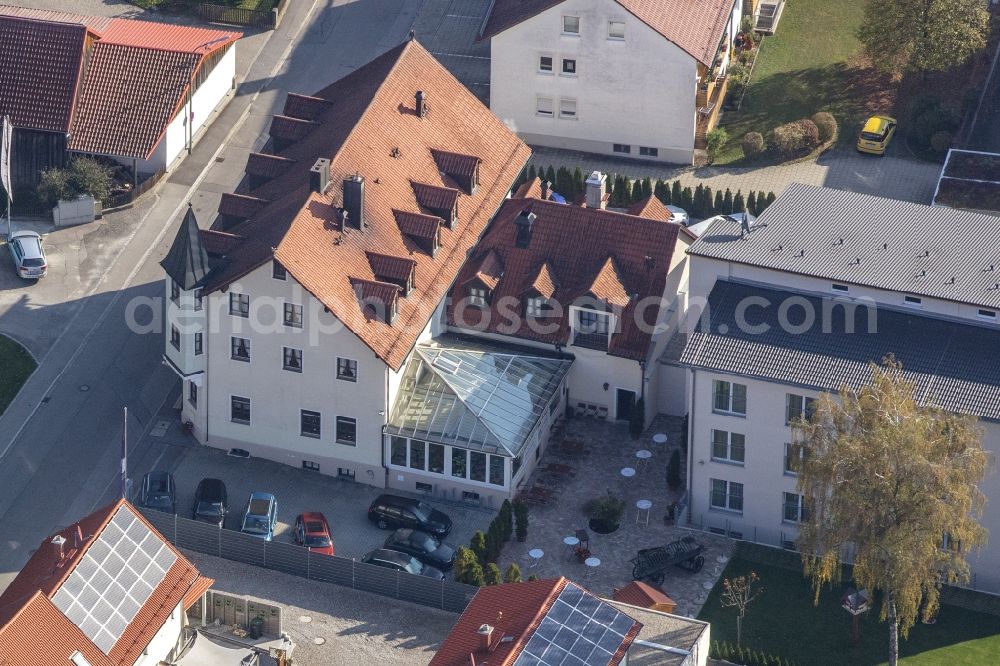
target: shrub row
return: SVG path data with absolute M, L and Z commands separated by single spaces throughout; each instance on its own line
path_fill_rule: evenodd
M 740 645 L 733 645 L 727 642 L 712 641 L 709 657 L 719 659 L 746 666 L 795 666 L 795 662 L 778 656 L 769 654 Z
M 784 160 L 807 154 L 822 144 L 835 138 L 838 131 L 837 121 L 833 115 L 827 112 L 818 112 L 810 118 L 805 118 L 776 127 L 771 133 L 767 144 L 761 132 L 749 132 L 743 136 L 742 145 L 744 156 L 750 160 L 770 151 Z
M 457 549 L 454 569 L 456 581 L 478 586 L 498 584 L 502 582 L 521 582 L 521 571 L 516 563 L 511 564 L 503 575 L 496 563 L 504 544 L 509 541 L 515 532 L 515 521 L 518 538 L 522 539 L 527 530 L 527 506 L 519 502 L 513 504 L 508 500 L 504 500 L 497 515 L 489 525 L 485 533 L 480 530 L 473 535 L 469 547 L 461 546 Z

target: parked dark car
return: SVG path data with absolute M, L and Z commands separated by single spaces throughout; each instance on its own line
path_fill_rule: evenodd
M 397 528 L 405 528 L 418 529 L 429 533 L 438 538 L 443 538 L 448 535 L 452 527 L 452 521 L 446 514 L 434 509 L 426 503 L 416 499 L 384 494 L 375 499 L 370 506 L 367 514 L 370 521 L 376 523 L 380 529 Z
M 423 563 L 445 571 L 452 569 L 455 557 L 455 547 L 445 544 L 433 536 L 420 530 L 405 528 L 400 528 L 387 537 L 384 543 L 384 548 L 412 555 Z
M 149 508 L 164 512 L 175 513 L 176 488 L 172 474 L 164 471 L 154 470 L 143 476 L 139 491 L 139 506 Z
M 407 554 L 387 549 L 376 549 L 365 555 L 361 562 L 386 568 L 440 580 L 444 580 L 444 573 L 436 568 L 422 563 L 415 558 Z
M 218 479 L 210 478 L 205 478 L 197 485 L 192 513 L 193 519 L 217 525 L 222 528 L 228 511 L 228 500 L 226 488 L 224 482 Z

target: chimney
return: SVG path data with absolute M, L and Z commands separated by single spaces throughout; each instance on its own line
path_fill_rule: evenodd
M 56 551 L 58 562 L 57 564 L 61 564 L 65 556 L 64 547 L 66 543 L 66 539 L 60 535 L 56 535 L 51 539 L 51 543 Z
M 551 187 L 551 182 L 543 180 L 541 182 L 541 194 L 543 200 L 548 200 Z
M 361 229 L 365 228 L 364 210 L 365 196 L 365 179 L 357 173 L 347 178 L 343 182 L 343 207 L 347 215 L 346 223 L 354 228 Z
M 494 629 L 495 628 L 488 624 L 482 624 L 477 631 L 480 638 L 480 649 L 486 651 L 490 651 L 491 647 L 491 640 Z
M 421 118 L 426 117 L 427 113 L 426 99 L 425 95 L 423 91 L 418 90 L 415 95 L 416 105 L 416 109 L 417 115 Z
M 310 170 L 310 187 L 311 191 L 321 194 L 325 193 L 329 185 L 330 179 L 330 160 L 325 158 L 318 158 Z
M 606 175 L 595 169 L 586 180 L 586 206 L 589 208 L 604 209 L 606 204 L 604 200 L 606 189 Z
M 537 216 L 533 213 L 527 210 L 523 210 L 515 219 L 515 224 L 517 228 L 516 246 L 520 248 L 526 248 L 529 246 L 532 232 L 532 227 Z

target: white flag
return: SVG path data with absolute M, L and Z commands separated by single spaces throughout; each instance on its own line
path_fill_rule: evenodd
M 13 200 L 11 181 L 10 168 L 13 128 L 10 122 L 9 116 L 4 116 L 2 123 L 2 130 L 0 130 L 0 182 L 7 193 L 9 201 Z

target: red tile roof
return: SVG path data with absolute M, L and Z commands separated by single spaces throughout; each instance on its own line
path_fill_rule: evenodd
M 206 579 L 200 576 L 193 564 L 163 538 L 143 516 L 124 500 L 120 500 L 85 517 L 76 524 L 56 533 L 66 539 L 61 559 L 58 550 L 51 542 L 54 535 L 47 537 L 11 584 L 0 597 L 0 664 L 7 666 L 64 666 L 74 650 L 80 650 L 94 666 L 115 666 L 134 663 L 177 606 L 190 595 L 193 587 L 204 587 Z M 135 516 L 174 552 L 176 559 L 165 575 L 106 656 L 64 615 L 50 601 L 119 509 L 127 510 Z M 51 647 L 36 651 L 30 646 L 39 644 Z
M 307 120 L 314 120 L 324 112 L 334 102 L 318 97 L 293 93 L 287 93 L 284 109 L 286 115 L 296 118 Z
M 0 116 L 9 114 L 12 122 L 16 127 L 55 132 L 69 132 L 88 31 L 84 25 L 46 22 L 22 18 L 0 16 Z
M 615 0 L 626 10 L 707 67 L 711 65 L 719 46 L 734 5 L 733 0 Z M 560 4 L 564 0 L 495 0 L 492 11 L 485 24 L 481 35 L 483 39 L 496 35 L 532 17 Z
M 8 5 L 0 5 L 0 15 L 13 16 L 34 19 L 42 21 L 81 24 L 86 26 L 96 33 L 101 34 L 116 20 L 124 20 L 111 17 L 84 15 L 74 13 L 48 10 Z
M 431 661 L 429 666 L 468 666 L 473 663 L 491 666 L 509 666 L 514 663 L 567 585 L 574 585 L 567 578 L 548 579 L 481 587 Z M 632 642 L 642 628 L 642 624 L 635 622 L 625 641 L 616 653 L 606 663 L 610 666 L 620 663 Z M 494 630 L 487 650 L 478 631 L 483 624 L 492 626 Z M 585 591 L 586 595 L 597 598 Z
M 651 331 L 659 316 L 659 307 L 645 307 L 646 297 L 662 297 L 673 254 L 684 250 L 675 246 L 682 227 L 675 223 L 531 198 L 514 198 L 507 200 L 456 280 L 448 310 L 449 321 L 454 325 L 469 330 L 480 330 L 552 344 L 568 344 L 570 334 L 569 306 L 591 293 L 619 308 L 620 330 L 611 336 L 609 354 L 637 360 L 644 360 L 650 351 Z M 510 298 L 520 300 L 538 283 L 563 307 L 557 331 L 543 333 L 533 330 L 524 319 L 516 329 L 496 305 Z M 492 294 L 493 311 L 487 314 L 477 308 L 460 307 L 467 295 L 465 284 L 475 275 L 484 256 L 496 252 L 503 265 L 504 272 Z M 517 218 L 523 211 L 536 214 L 527 248 L 517 247 Z M 638 303 L 645 306 L 638 316 L 647 326 L 638 326 L 636 310 Z M 549 265 L 550 278 L 539 277 L 543 264 Z
M 503 274 L 503 264 L 499 254 L 495 251 L 491 250 L 480 257 L 475 263 L 474 269 L 469 276 L 464 282 L 467 283 L 474 279 L 479 281 L 489 290 L 494 290 Z
M 620 590 L 616 590 L 613 595 L 613 599 L 619 602 L 628 604 L 642 608 L 651 608 L 657 605 L 676 605 L 672 599 L 660 590 L 640 581 L 633 581 Z
M 236 41 L 241 37 L 242 33 L 159 22 L 155 22 L 116 18 L 103 30 L 102 41 L 110 43 L 153 49 L 205 55 Z
M 264 178 L 273 178 L 279 175 L 295 161 L 293 160 L 263 153 L 251 153 L 248 159 L 246 170 L 247 174 Z
M 273 179 L 246 193 L 272 202 L 252 218 L 227 230 L 247 239 L 227 255 L 225 265 L 206 278 L 206 292 L 225 287 L 275 257 L 288 272 L 393 369 L 399 368 L 465 261 L 467 252 L 481 235 L 529 157 L 530 150 L 416 41 L 407 41 L 314 95 L 334 102 L 312 124 L 306 137 L 275 152 L 296 162 Z M 398 315 L 391 325 L 362 316 L 353 284 L 376 281 L 366 252 L 412 258 L 416 265 L 416 284 L 408 296 L 397 300 Z M 480 157 L 480 186 L 472 196 L 448 188 L 432 155 L 432 149 Z M 365 179 L 365 229 L 339 229 L 343 179 L 358 173 Z M 447 204 L 461 199 L 459 220 L 451 229 L 439 226 L 420 207 L 413 181 L 427 186 Z M 309 190 L 309 172 L 317 158 L 330 158 L 331 185 L 323 195 Z M 435 232 L 441 235 L 441 248 L 433 257 L 412 239 L 432 237 Z M 428 113 L 422 119 L 414 111 L 416 90 L 426 93 Z
M 554 294 L 558 287 L 558 281 L 551 266 L 548 261 L 544 261 L 541 265 L 536 275 L 529 285 L 530 290 L 547 299 L 551 298 Z
M 227 215 L 240 219 L 247 219 L 265 208 L 269 202 L 265 200 L 255 197 L 233 193 L 223 193 L 221 197 L 218 212 L 223 215 Z
M 373 275 L 378 280 L 392 282 L 407 282 L 414 274 L 416 263 L 412 258 L 393 256 L 372 252 L 366 252 Z
M 300 140 L 306 136 L 316 128 L 316 124 L 312 121 L 285 115 L 276 114 L 272 118 L 269 134 L 273 138 L 281 139 L 287 141 L 296 141 Z
M 458 190 L 450 187 L 430 185 L 424 183 L 412 182 L 412 187 L 414 195 L 419 206 L 431 212 L 444 211 L 450 211 L 454 210 L 457 204 L 460 194 Z
M 650 195 L 650 196 L 635 203 L 628 207 L 626 211 L 628 214 L 662 221 L 668 221 L 672 219 L 672 214 L 660 200 L 656 196 Z

